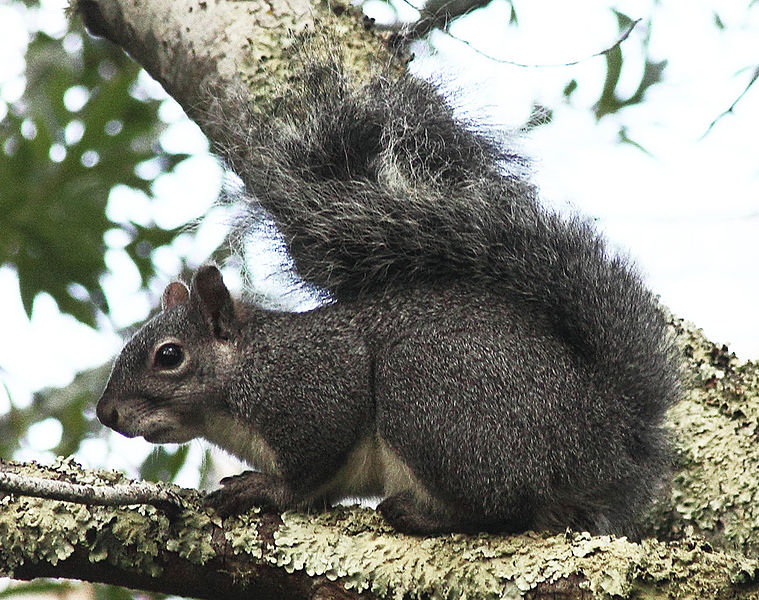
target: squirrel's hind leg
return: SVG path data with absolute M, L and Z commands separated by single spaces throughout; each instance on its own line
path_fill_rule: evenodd
M 475 519 L 464 511 L 436 501 L 431 503 L 407 490 L 387 497 L 378 505 L 377 510 L 398 532 L 416 535 L 434 535 L 454 532 L 469 533 L 489 532 L 496 533 L 506 532 L 511 530 L 498 520 Z
M 420 535 L 427 535 L 457 531 L 465 531 L 469 529 L 461 518 L 442 510 L 438 510 L 422 503 L 409 490 L 388 497 L 380 503 L 377 509 L 390 524 L 399 532 Z

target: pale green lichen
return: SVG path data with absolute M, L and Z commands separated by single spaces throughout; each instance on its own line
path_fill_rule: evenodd
M 253 106 L 265 113 L 272 113 L 295 79 L 300 75 L 304 61 L 317 59 L 318 55 L 339 53 L 342 65 L 356 75 L 358 81 L 365 80 L 379 69 L 386 70 L 389 64 L 395 64 L 400 71 L 403 67 L 403 60 L 391 60 L 392 56 L 377 30 L 367 26 L 362 13 L 348 2 L 333 0 L 329 2 L 319 1 L 311 3 L 308 13 L 290 12 L 279 13 L 274 18 L 266 12 L 267 3 L 252 3 L 249 11 L 253 21 L 261 25 L 247 35 L 246 47 L 240 52 L 244 59 L 238 65 L 238 75 L 248 88 Z
M 677 440 L 678 462 L 670 497 L 654 509 L 649 522 L 651 531 L 662 538 L 676 538 L 688 532 L 700 533 L 716 546 L 736 550 L 750 556 L 759 556 L 759 365 L 750 362 L 742 363 L 724 347 L 719 347 L 706 340 L 701 332 L 687 322 L 677 321 L 678 341 L 686 357 L 684 399 L 670 411 L 669 419 Z
M 217 555 L 210 541 L 210 532 L 213 525 L 212 520 L 208 514 L 199 511 L 185 510 L 178 521 L 171 526 L 171 536 L 166 543 L 166 549 L 176 553 L 182 558 L 194 564 L 203 565 Z
M 570 577 L 577 577 L 580 586 L 597 597 L 633 598 L 649 592 L 680 597 L 711 597 L 732 592 L 734 583 L 755 581 L 759 573 L 759 561 L 713 550 L 707 543 L 697 540 L 667 543 L 649 539 L 639 544 L 621 538 L 583 534 L 552 535 L 533 533 L 511 536 L 475 536 L 453 535 L 425 539 L 393 534 L 373 511 L 353 508 L 316 516 L 288 513 L 283 514 L 283 524 L 275 535 L 276 547 L 265 559 L 289 571 L 302 570 L 309 575 L 340 579 L 346 588 L 371 591 L 381 597 L 399 600 L 406 597 L 435 599 L 520 597 L 539 588 Z
M 228 521 L 224 533 L 226 539 L 229 543 L 232 551 L 235 555 L 245 554 L 255 559 L 261 559 L 264 553 L 265 542 L 260 538 L 255 517 L 261 513 L 259 507 L 254 507 L 251 512 L 236 517 L 234 521 Z
M 76 548 L 85 550 L 91 562 L 106 562 L 117 567 L 142 572 L 158 578 L 162 570 L 157 558 L 164 547 L 195 564 L 202 564 L 216 555 L 210 542 L 212 529 L 209 517 L 202 512 L 183 510 L 171 522 L 164 512 L 147 505 L 125 506 L 120 508 L 93 506 L 18 496 L 4 496 L 0 502 L 0 561 L 9 575 L 26 560 L 45 562 L 55 565 L 69 557 Z M 122 475 L 114 472 L 85 471 L 71 459 L 59 459 L 50 468 L 33 464 L 15 465 L 15 472 L 32 477 L 54 478 L 58 477 L 78 484 L 101 485 L 122 484 L 130 482 Z

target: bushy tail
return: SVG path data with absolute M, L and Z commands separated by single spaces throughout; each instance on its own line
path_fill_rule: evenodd
M 307 66 L 302 78 L 282 101 L 279 114 L 263 117 L 242 103 L 236 115 L 211 114 L 213 138 L 222 140 L 220 150 L 261 205 L 269 212 L 283 235 L 300 276 L 327 289 L 339 301 L 395 286 L 452 280 L 500 291 L 547 317 L 559 335 L 596 369 L 600 381 L 632 401 L 642 421 L 658 420 L 677 395 L 677 372 L 663 314 L 633 268 L 622 257 L 609 255 L 602 239 L 587 222 L 577 219 L 566 220 L 541 208 L 534 187 L 524 178 L 525 161 L 491 137 L 458 120 L 432 85 L 409 76 L 373 78 L 369 83 L 355 84 L 334 61 Z

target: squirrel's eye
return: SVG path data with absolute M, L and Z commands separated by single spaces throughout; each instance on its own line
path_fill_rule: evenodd
M 166 369 L 176 368 L 182 361 L 184 357 L 184 354 L 181 346 L 175 343 L 168 343 L 159 347 L 156 352 L 154 361 L 156 366 Z

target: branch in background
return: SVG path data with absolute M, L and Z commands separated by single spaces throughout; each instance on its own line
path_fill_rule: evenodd
M 460 42 L 468 47 L 478 54 L 494 62 L 501 64 L 506 64 L 519 67 L 530 68 L 564 67 L 576 65 L 596 57 L 603 56 L 617 49 L 629 36 L 641 19 L 636 19 L 630 23 L 615 42 L 607 48 L 585 57 L 566 62 L 558 63 L 532 64 L 496 58 L 480 50 L 469 41 L 454 35 L 446 29 L 445 33 L 452 38 Z
M 729 114 L 733 113 L 736 106 L 744 97 L 759 78 L 759 66 L 755 66 L 754 69 L 753 75 L 743 90 L 730 106 L 730 107 L 717 116 L 709 125 L 700 139 L 704 139 L 711 131 L 720 120 Z
M 390 42 L 396 47 L 405 45 L 430 33 L 433 29 L 438 28 L 453 39 L 465 45 L 478 54 L 496 63 L 528 68 L 561 67 L 576 65 L 596 57 L 605 55 L 619 47 L 626 40 L 637 25 L 642 19 L 637 19 L 629 23 L 615 42 L 607 48 L 585 57 L 562 63 L 548 64 L 531 64 L 497 58 L 479 49 L 472 43 L 451 33 L 449 26 L 454 19 L 467 15 L 477 9 L 488 5 L 491 0 L 428 0 L 421 9 L 408 0 L 402 0 L 407 4 L 420 12 L 420 18 L 413 23 L 400 25 L 396 24 L 384 28 L 394 32 Z
M 435 28 L 447 31 L 451 21 L 489 4 L 491 0 L 430 0 L 420 9 L 407 0 L 403 0 L 408 4 L 420 12 L 420 18 L 412 23 L 392 26 L 388 28 L 394 32 L 390 43 L 396 47 L 402 47 L 414 40 L 422 38 Z

